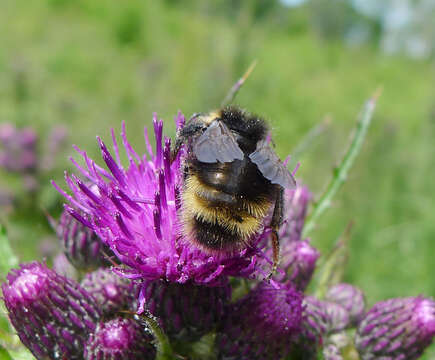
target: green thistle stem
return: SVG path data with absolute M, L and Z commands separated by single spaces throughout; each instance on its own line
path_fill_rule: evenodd
M 333 176 L 325 191 L 320 198 L 314 205 L 313 209 L 308 219 L 305 224 L 303 231 L 303 239 L 314 229 L 319 217 L 321 216 L 323 212 L 331 206 L 332 199 L 343 184 L 346 181 L 348 173 L 360 151 L 368 130 L 374 111 L 378 97 L 380 96 L 381 91 L 379 88 L 375 93 L 365 104 L 359 117 L 350 145 L 341 162 L 334 170 Z
M 234 100 L 238 92 L 243 85 L 254 69 L 256 65 L 257 61 L 256 60 L 251 63 L 251 64 L 247 70 L 244 74 L 232 87 L 225 97 L 221 104 L 221 107 L 231 104 Z
M 139 315 L 138 315 L 141 319 L 145 321 L 147 325 L 153 334 L 156 342 L 157 353 L 156 356 L 156 360 L 173 360 L 178 358 L 174 353 L 168 338 L 159 325 L 157 321 L 150 313 L 145 312 Z

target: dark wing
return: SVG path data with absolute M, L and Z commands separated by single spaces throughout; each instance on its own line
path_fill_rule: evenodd
M 201 162 L 210 163 L 221 162 L 221 163 L 234 161 L 236 159 L 243 160 L 244 154 L 238 145 L 234 136 L 225 124 L 218 120 L 214 120 L 205 131 L 195 142 L 193 146 L 193 151 L 197 159 Z
M 284 188 L 293 189 L 296 185 L 296 181 L 287 168 L 280 160 L 275 153 L 265 141 L 262 141 L 257 144 L 257 147 L 255 151 L 248 156 L 254 164 L 255 163 L 262 174 L 266 179 L 270 180 L 271 183 L 280 185 Z

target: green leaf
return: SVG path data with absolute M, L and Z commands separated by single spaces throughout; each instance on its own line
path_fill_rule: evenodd
M 0 347 L 0 360 L 13 360 L 13 359 L 10 355 L 6 349 L 1 346 Z
M 30 352 L 30 351 L 23 347 L 14 351 L 10 350 L 9 353 L 12 357 L 13 360 L 35 360 L 35 358 Z
M 6 230 L 4 226 L 0 224 L 0 278 L 4 278 L 11 268 L 18 266 L 18 258 L 14 253 L 9 243 Z

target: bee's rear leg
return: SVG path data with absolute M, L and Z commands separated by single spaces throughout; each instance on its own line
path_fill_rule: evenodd
M 280 257 L 280 248 L 278 232 L 279 228 L 282 223 L 283 216 L 284 200 L 284 189 L 280 185 L 276 192 L 274 212 L 273 213 L 271 222 L 270 226 L 272 230 L 271 239 L 272 243 L 273 257 L 273 263 L 271 271 L 267 278 L 269 280 L 276 272 L 279 265 Z

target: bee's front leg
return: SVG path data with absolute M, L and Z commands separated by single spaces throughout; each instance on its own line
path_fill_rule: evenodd
M 279 185 L 276 191 L 275 201 L 275 205 L 270 226 L 272 230 L 271 238 L 272 242 L 273 256 L 273 263 L 271 271 L 267 278 L 269 280 L 276 272 L 279 265 L 280 259 L 280 248 L 278 231 L 280 226 L 282 223 L 284 207 L 284 189 Z

